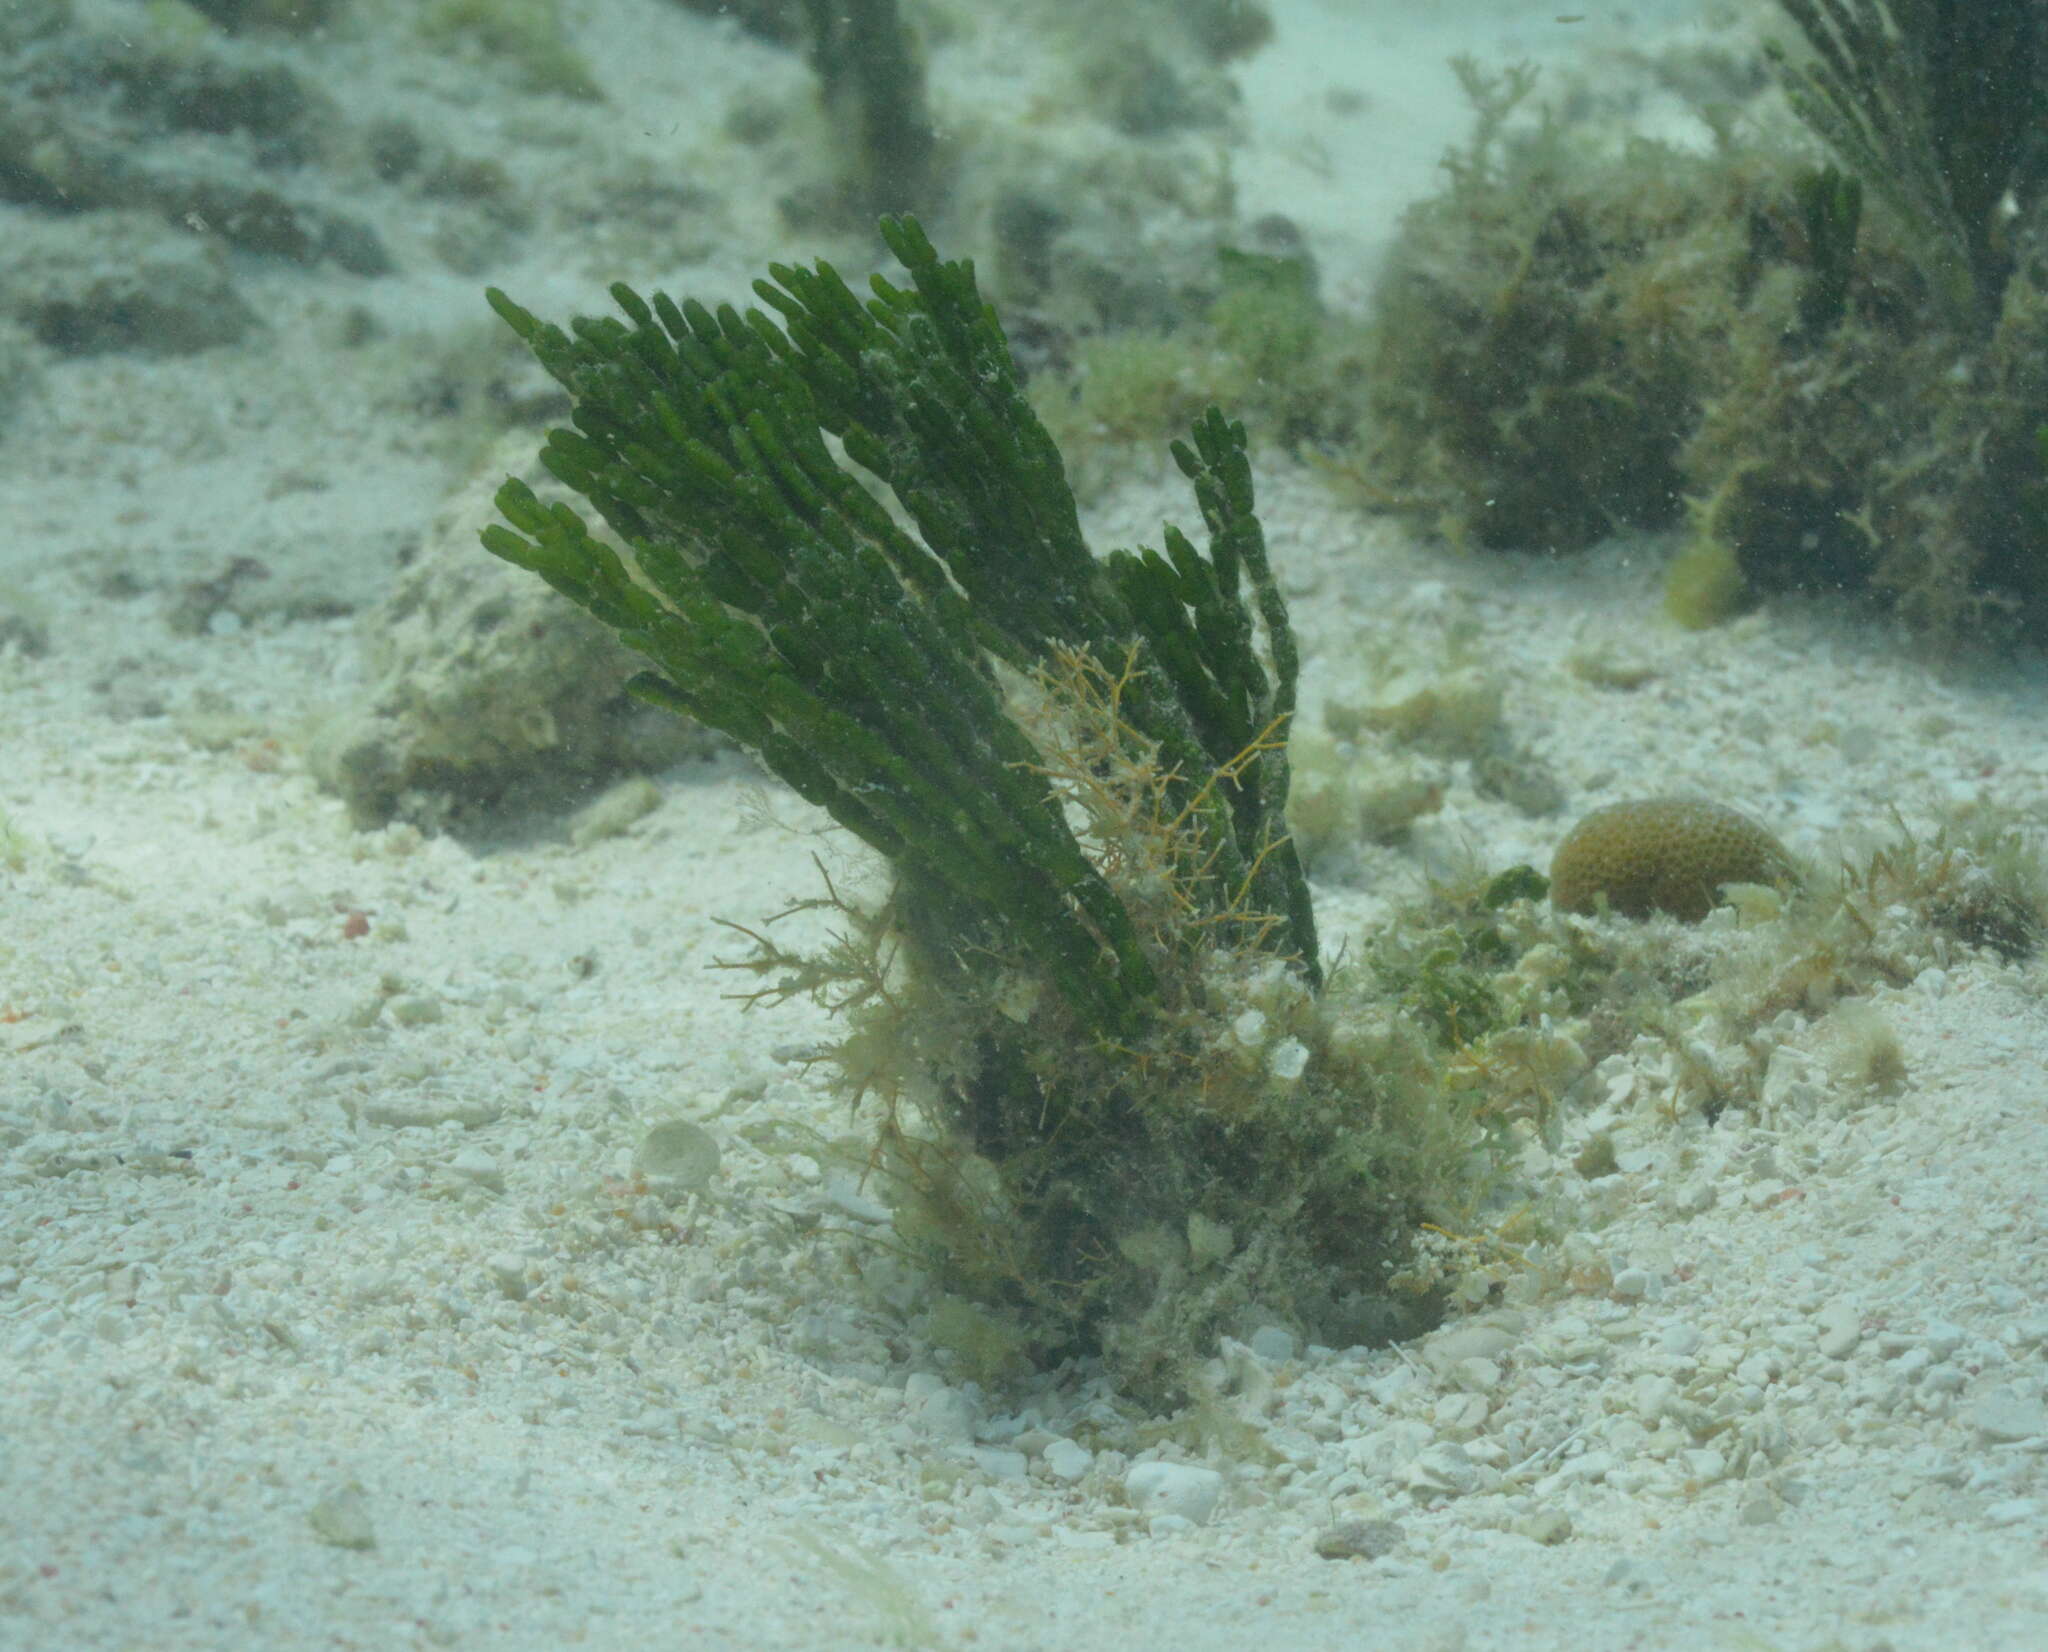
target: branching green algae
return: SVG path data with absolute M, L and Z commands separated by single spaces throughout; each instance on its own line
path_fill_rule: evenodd
M 2003 215 L 2036 195 L 2048 172 L 2036 130 L 2048 104 L 2039 79 L 2048 62 L 2037 5 L 2028 0 L 1779 0 L 1805 37 L 1812 56 L 1797 63 L 1779 48 L 1770 53 L 1796 111 L 1860 182 L 1881 195 L 1908 228 L 1931 287 L 1964 329 L 1995 314 L 2001 292 L 2014 269 L 2013 245 Z
M 886 221 L 884 236 L 911 276 L 859 300 L 830 266 L 776 267 L 748 313 L 613 290 L 624 317 L 552 327 L 494 292 L 491 302 L 572 395 L 574 427 L 549 435 L 545 465 L 602 517 L 603 529 L 509 481 L 485 545 L 582 603 L 649 661 L 637 692 L 727 732 L 880 856 L 890 877 L 873 897 L 825 883 L 836 932 L 823 950 L 784 949 L 764 923 L 738 969 L 764 1001 L 813 996 L 837 1016 L 826 1060 L 867 1126 L 861 1150 L 893 1212 L 886 1254 L 856 1252 L 889 1292 L 909 1261 L 921 1283 L 906 1328 L 985 1380 L 1020 1360 L 1098 1353 L 1135 1398 L 1183 1400 L 1217 1338 L 1279 1324 L 1336 1345 L 1401 1335 L 1500 1284 L 1499 1246 L 1552 1235 L 1541 1194 L 1505 1211 L 1520 1148 L 1565 1146 L 1567 1111 L 1605 1059 L 1653 1041 L 1670 1072 L 1643 1104 L 1676 1121 L 1768 1106 L 1769 1052 L 1792 1037 L 1824 1045 L 1858 1095 L 1896 1090 L 1904 1056 L 1879 1014 L 1841 1004 L 1981 950 L 2023 961 L 2040 945 L 2048 896 L 2031 836 L 2014 831 L 1896 843 L 1836 878 L 1753 892 L 1697 928 L 1559 911 L 1528 867 L 1438 892 L 1327 970 L 1285 816 L 1297 657 L 1260 528 L 1243 430 L 1211 410 L 1173 451 L 1198 500 L 1206 546 L 1168 527 L 1160 547 L 1096 555 L 1083 539 L 1060 455 L 1025 399 L 1005 339 L 967 264 L 941 262 L 914 222 Z
M 1483 1129 L 1444 1103 L 1426 1038 L 1356 984 L 1326 984 L 1305 879 L 1283 826 L 1297 660 L 1284 603 L 1268 566 L 1242 429 L 1211 409 L 1172 453 L 1196 493 L 1207 549 L 1169 525 L 1161 546 L 1095 556 L 1083 538 L 1059 453 L 1026 402 L 1002 331 L 966 263 L 941 262 L 913 220 L 882 223 L 911 284 L 876 279 L 864 303 L 829 265 L 774 268 L 748 313 L 611 289 L 624 318 L 544 324 L 494 290 L 490 302 L 574 398 L 573 427 L 549 434 L 543 463 L 598 513 L 611 535 L 510 480 L 484 544 L 595 613 L 650 662 L 635 692 L 725 731 L 887 861 L 893 883 L 878 903 L 826 895 L 846 924 L 829 954 L 803 958 L 756 934 L 760 997 L 817 994 L 845 1018 L 833 1059 L 847 1093 L 877 1106 L 876 1163 L 895 1191 L 897 1237 L 969 1311 L 942 1316 L 1043 1355 L 1100 1349 L 1136 1391 L 1163 1397 L 1218 1331 L 1279 1321 L 1353 1340 L 1400 1322 L 1384 1288 L 1423 1212 L 1456 1208 Z

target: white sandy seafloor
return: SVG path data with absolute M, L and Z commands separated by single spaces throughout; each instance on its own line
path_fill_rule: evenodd
M 176 634 L 167 590 L 245 553 L 364 605 L 455 478 L 414 439 L 403 398 L 359 363 L 329 365 L 320 340 L 347 303 L 453 326 L 479 285 L 409 256 L 381 283 L 298 271 L 251 277 L 267 338 L 194 358 L 56 363 L 0 441 L 0 575 L 48 629 L 48 653 L 0 655 L 0 1294 L 0 1647 L 1365 1648 L 2005 1648 L 2048 1644 L 2048 1136 L 2044 968 L 1963 957 L 1875 1001 L 1903 1043 L 1909 1082 L 1869 1097 L 1788 1056 L 1755 1108 L 1660 1122 L 1653 1073 L 1609 1072 L 1542 1176 L 1578 1228 L 1541 1286 L 1402 1349 L 1306 1350 L 1273 1333 L 1216 1352 L 1229 1451 L 1134 1420 L 1084 1373 L 997 1398 L 955 1382 L 900 1309 L 853 1288 L 843 1235 L 875 1230 L 875 1197 L 801 1134 L 852 1128 L 800 1056 L 824 1025 L 812 1009 L 744 1012 L 710 962 L 739 950 L 717 918 L 751 923 L 816 889 L 813 821 L 731 757 L 661 776 L 659 806 L 627 833 L 572 847 L 554 825 L 488 850 L 399 827 L 359 834 L 305 772 L 299 730 L 361 675 L 353 620 L 294 618 Z M 2048 817 L 2040 659 L 1925 660 L 1865 613 L 1788 603 L 1696 637 L 1658 620 L 1660 546 L 1612 547 L 1574 562 L 1459 561 L 1334 506 L 1309 477 L 1268 468 L 1261 505 L 1303 636 L 1309 706 L 1456 642 L 1506 684 L 1509 733 L 1563 785 L 1560 815 L 1528 819 L 1455 779 L 1414 852 L 1376 851 L 1317 892 L 1332 943 L 1416 888 L 1425 856 L 1544 861 L 1564 822 L 1602 801 L 1679 789 L 1738 802 L 1821 861 L 1855 830 L 1929 824 L 1974 801 Z M 1362 295 L 1370 258 L 1458 125 L 1441 62 L 1447 49 L 1538 50 L 1553 8 L 1417 7 L 1413 15 L 1292 0 L 1273 48 L 1237 71 L 1249 98 L 1239 186 L 1304 224 L 1336 290 Z M 634 144 L 702 115 L 653 112 L 702 73 L 775 74 L 775 57 L 650 0 L 593 16 L 585 49 L 622 87 Z M 723 1150 L 707 1190 L 665 1202 L 630 1175 L 650 1124 L 694 1120 Z M 1110 541 L 1193 513 L 1168 490 L 1106 497 L 1091 523 Z M 495 279 L 539 304 L 593 297 L 530 244 Z M 1595 1119 L 1615 1130 L 1621 1172 L 1589 1183 L 1568 1162 Z M 1574 653 L 1653 667 L 1632 691 L 1566 669 Z M 1332 78 L 1368 93 L 1362 114 L 1318 120 Z M 1322 1559 L 1318 1536 L 1361 1521 L 1360 1557 Z M 729 246 L 730 275 L 804 248 Z M 125 596 L 106 573 L 169 569 Z

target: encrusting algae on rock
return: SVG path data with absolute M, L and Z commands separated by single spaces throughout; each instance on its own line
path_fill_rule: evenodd
M 1595 811 L 1580 821 L 1558 846 L 1551 870 L 1551 899 L 1561 912 L 1593 913 L 1603 897 L 1612 912 L 1639 918 L 1662 912 L 1687 922 L 1698 922 L 1717 904 L 1720 889 L 1727 884 L 1798 884 L 1800 875 L 1788 851 L 1766 828 L 1732 808 L 1709 802 L 1675 798 L 1656 798 L 1619 803 Z

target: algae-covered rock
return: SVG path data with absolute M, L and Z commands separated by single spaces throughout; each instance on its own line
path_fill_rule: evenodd
M 62 356 L 89 356 L 120 351 L 155 356 L 185 355 L 241 341 L 256 324 L 256 315 L 238 294 L 227 257 L 218 246 L 179 233 L 143 212 L 120 211 L 29 222 L 17 233 L 0 274 L 0 317 L 15 323 L 35 341 Z
M 1490 548 L 1545 552 L 1578 550 L 1621 528 L 1666 526 L 1681 510 L 1680 450 L 1711 383 L 1707 366 L 1741 278 L 1747 166 L 1646 142 L 1629 145 L 1619 157 L 1555 118 L 1504 131 L 1534 86 L 1526 67 L 1492 76 L 1467 61 L 1456 66 L 1479 117 L 1472 143 L 1446 157 L 1447 190 L 1410 207 L 1378 290 L 1368 377 L 1370 408 L 1356 475 L 1368 500 L 1415 511 L 1456 537 Z
M 1501 550 L 1572 552 L 1618 531 L 1665 528 L 1690 515 L 1694 547 L 1674 565 L 1667 613 L 1682 626 L 1713 624 L 1758 594 L 1870 592 L 1935 638 L 1955 641 L 1998 620 L 2016 635 L 2041 636 L 2048 590 L 2048 165 L 2033 140 L 2048 109 L 2037 7 L 1984 5 L 1981 27 L 1951 39 L 1943 10 L 1858 4 L 1785 8 L 1815 48 L 1809 58 L 1774 53 L 1786 103 L 1760 98 L 1761 72 L 1695 102 L 1711 148 L 1658 139 L 1588 112 L 1623 107 L 1569 89 L 1531 119 L 1533 70 L 1456 66 L 1476 113 L 1474 137 L 1446 157 L 1447 188 L 1410 208 L 1378 291 L 1366 436 L 1346 470 L 1367 504 L 1414 512 L 1458 539 Z M 1840 163 L 1815 165 L 1815 135 Z
M 523 475 L 544 497 L 559 496 L 531 461 L 532 439 L 521 436 L 487 461 L 478 480 L 453 495 L 424 536 L 389 597 L 363 620 L 372 686 L 358 702 L 338 712 L 315 732 L 310 755 L 316 775 L 346 801 L 355 823 L 368 828 L 400 818 L 424 826 L 447 826 L 517 802 L 545 808 L 571 804 L 621 774 L 658 768 L 711 748 L 714 738 L 694 724 L 654 711 L 623 691 L 639 662 L 608 630 L 540 583 L 476 550 L 478 531 L 495 517 L 491 494 L 507 469 Z

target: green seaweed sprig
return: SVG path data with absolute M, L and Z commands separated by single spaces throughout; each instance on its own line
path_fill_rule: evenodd
M 1029 673 L 1063 649 L 1082 649 L 1111 671 L 1135 658 L 1120 713 L 1161 755 L 1204 866 L 1203 907 L 1215 914 L 1256 906 L 1284 916 L 1273 944 L 1321 979 L 1306 881 L 1281 829 L 1287 783 L 1284 744 L 1261 737 L 1293 711 L 1297 656 L 1257 519 L 1243 430 L 1212 410 L 1173 452 L 1193 484 L 1210 541 L 1206 557 L 1171 527 L 1164 547 L 1096 558 L 1084 541 L 1059 453 L 1028 405 L 999 323 L 979 296 L 971 263 L 941 261 L 914 219 L 884 219 L 881 234 L 911 276 L 906 288 L 877 277 L 863 302 L 830 265 L 777 267 L 754 288 L 768 310 L 719 308 L 611 288 L 624 318 L 580 318 L 565 332 L 491 290 L 490 303 L 574 398 L 573 427 L 549 433 L 544 466 L 588 502 L 628 550 L 622 557 L 567 504 L 543 504 L 523 482 L 506 482 L 485 548 L 541 576 L 613 628 L 655 668 L 633 681 L 634 692 L 726 732 L 891 862 L 921 945 L 941 959 L 996 946 L 1029 957 L 1096 1036 L 1127 1039 L 1143 1026 L 1158 977 L 1130 911 L 1080 845 L 1006 696 L 1002 668 Z M 861 471 L 891 492 L 909 529 L 862 482 Z

